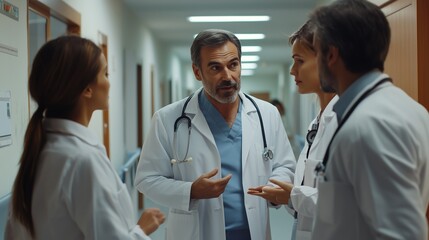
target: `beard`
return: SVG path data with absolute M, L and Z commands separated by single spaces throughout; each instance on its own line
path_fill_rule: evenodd
M 206 91 L 210 97 L 214 99 L 218 102 L 224 104 L 232 103 L 235 102 L 238 97 L 238 93 L 240 89 L 240 83 L 234 80 L 224 80 L 214 88 L 208 88 L 210 87 L 205 88 Z M 231 91 L 226 91 L 218 92 L 217 90 L 224 88 L 233 88 L 233 90 Z
M 334 87 L 334 77 L 330 70 L 324 57 L 322 55 L 322 59 L 320 60 L 319 61 L 319 76 L 321 88 L 323 92 L 332 93 L 336 93 L 336 89 Z

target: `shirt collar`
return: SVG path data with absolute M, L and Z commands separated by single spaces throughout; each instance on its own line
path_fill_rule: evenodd
M 334 105 L 333 109 L 337 116 L 338 123 L 340 123 L 344 116 L 344 115 L 354 101 L 356 99 L 366 90 L 381 80 L 388 77 L 387 75 L 383 73 L 378 70 L 374 70 L 365 74 L 359 78 L 349 86 L 346 90 L 339 98 L 338 102 Z
M 77 137 L 88 144 L 96 146 L 101 144 L 99 140 L 93 132 L 92 132 L 86 127 L 74 121 L 69 120 L 65 119 L 53 118 L 45 118 L 43 122 L 44 130 L 49 133 L 58 133 Z

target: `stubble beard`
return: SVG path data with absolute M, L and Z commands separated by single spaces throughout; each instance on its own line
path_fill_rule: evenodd
M 235 81 L 230 80 L 228 81 L 223 81 L 212 91 L 214 89 L 209 89 L 208 87 L 206 91 L 210 97 L 214 99 L 218 102 L 224 104 L 233 103 L 237 100 L 238 96 L 238 93 L 240 89 L 240 85 L 239 83 Z M 223 95 L 218 94 L 217 89 L 218 89 L 223 87 L 234 87 L 235 89 L 232 94 L 228 92 L 227 92 Z

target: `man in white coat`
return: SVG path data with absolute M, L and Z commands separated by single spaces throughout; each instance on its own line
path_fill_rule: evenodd
M 334 135 L 318 173 L 319 195 L 317 205 L 317 214 L 312 239 L 322 240 L 329 239 L 407 239 L 420 240 L 427 239 L 427 223 L 425 215 L 429 200 L 429 147 L 429 115 L 427 110 L 400 89 L 393 85 L 390 78 L 382 72 L 390 41 L 390 27 L 384 14 L 377 6 L 367 1 L 347 0 L 339 0 L 328 6 L 319 8 L 310 16 L 315 26 L 315 35 L 313 43 L 317 53 L 319 70 L 322 88 L 334 88 L 340 97 L 333 109 L 337 115 L 339 127 Z
M 251 240 L 271 240 L 268 207 L 274 203 L 258 197 L 246 194 L 247 189 L 270 184 L 267 179 L 272 178 L 288 182 L 293 182 L 295 159 L 278 111 L 276 107 L 267 102 L 248 96 L 240 91 L 241 59 L 241 45 L 236 36 L 226 30 L 210 29 L 198 34 L 191 47 L 192 67 L 196 79 L 202 82 L 203 87 L 189 97 L 169 105 L 156 112 L 153 117 L 151 128 L 144 144 L 135 180 L 136 187 L 150 199 L 169 208 L 166 229 L 166 239 L 195 240 L 227 240 L 232 239 Z

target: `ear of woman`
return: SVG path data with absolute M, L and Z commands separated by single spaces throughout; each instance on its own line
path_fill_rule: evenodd
M 89 86 L 87 86 L 83 92 L 83 96 L 87 98 L 92 98 L 93 94 L 93 89 Z

